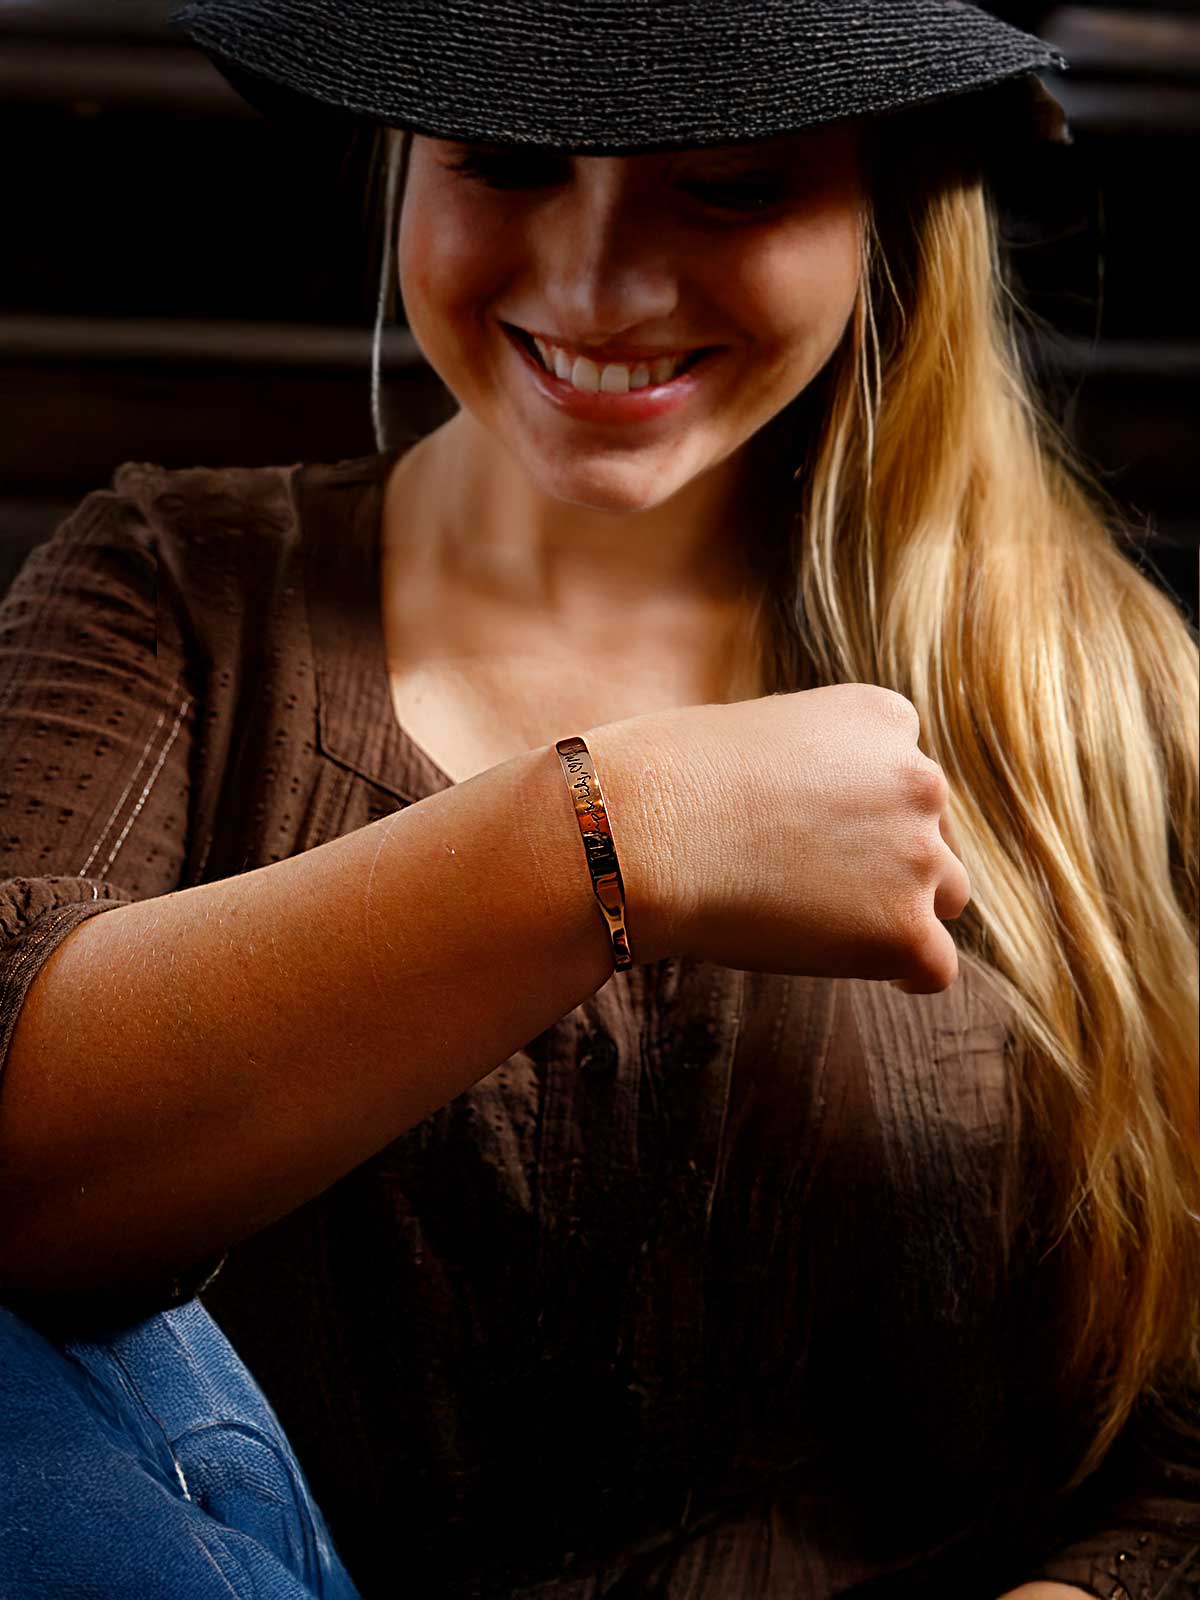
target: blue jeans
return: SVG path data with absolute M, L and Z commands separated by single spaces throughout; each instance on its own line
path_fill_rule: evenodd
M 286 1436 L 262 1392 L 206 1310 L 196 1299 L 99 1338 L 61 1339 L 47 1335 L 6 1307 L 0 1307 L 0 1600 L 100 1600 L 358 1600 Z

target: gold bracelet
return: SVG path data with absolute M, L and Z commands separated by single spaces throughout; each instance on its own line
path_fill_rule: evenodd
M 615 971 L 627 971 L 633 967 L 625 924 L 625 891 L 610 823 L 592 757 L 582 736 L 572 736 L 557 741 L 555 746 L 573 801 L 595 895 L 611 937 Z

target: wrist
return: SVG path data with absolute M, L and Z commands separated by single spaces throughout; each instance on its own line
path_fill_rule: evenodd
M 674 850 L 669 766 L 647 729 L 638 727 L 643 718 L 633 718 L 588 728 L 582 735 L 591 753 L 604 798 L 625 891 L 625 923 L 634 964 L 647 965 L 679 953 L 686 886 L 681 884 L 677 856 Z

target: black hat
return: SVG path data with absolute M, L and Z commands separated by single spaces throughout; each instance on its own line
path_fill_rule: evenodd
M 376 123 L 462 141 L 547 145 L 579 153 L 614 154 L 749 141 L 848 118 L 898 112 L 1000 89 L 1024 115 L 1004 119 L 1012 135 L 1066 136 L 1062 111 L 1034 74 L 1067 65 L 1050 45 L 960 0 L 184 0 L 169 23 L 203 49 L 241 96 L 277 123 L 308 129 Z

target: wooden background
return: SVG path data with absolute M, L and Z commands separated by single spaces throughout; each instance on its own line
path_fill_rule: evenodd
M 167 0 L 0 0 L 0 122 L 5 250 L 0 255 L 0 594 L 32 545 L 125 459 L 182 465 L 256 465 L 339 459 L 373 451 L 368 366 L 374 294 L 362 206 L 365 148 L 329 150 L 291 144 L 233 94 L 202 54 L 166 30 Z M 1030 184 L 1003 201 L 1026 298 L 1045 326 L 1032 353 L 1054 410 L 1128 515 L 1131 555 L 1196 623 L 1200 508 L 1200 298 L 1189 235 L 1200 163 L 1200 9 L 1192 5 L 1053 5 L 1012 2 L 991 8 L 1061 45 L 1074 67 L 1056 86 L 1072 119 L 1074 146 L 1048 154 Z M 387 413 L 400 426 L 426 430 L 455 407 L 400 327 L 386 342 Z

